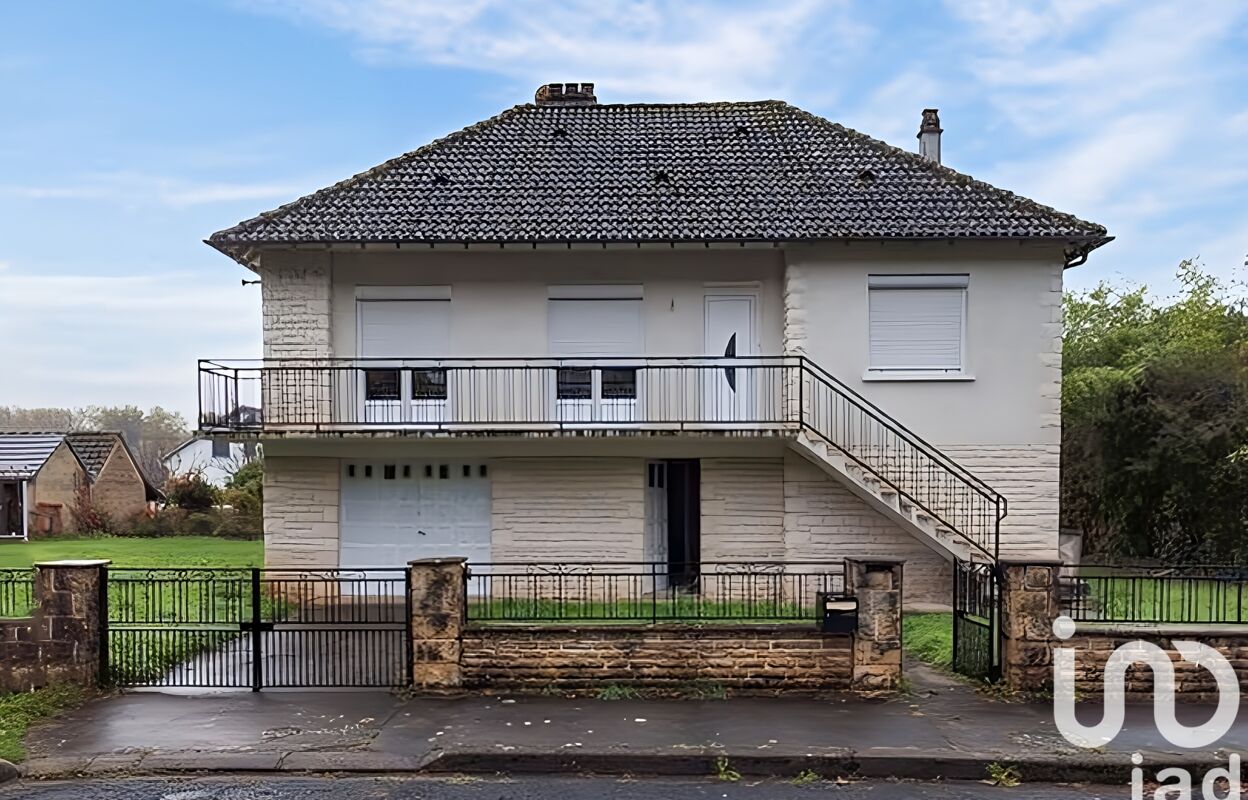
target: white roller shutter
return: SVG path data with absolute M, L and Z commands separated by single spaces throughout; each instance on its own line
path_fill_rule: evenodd
M 966 276 L 872 276 L 869 291 L 869 366 L 871 370 L 894 371 L 930 371 L 957 372 L 963 369 L 966 297 Z
M 580 356 L 639 355 L 642 351 L 641 299 L 612 299 L 596 300 L 574 299 L 551 299 L 549 303 L 549 342 L 550 354 L 556 356 Z

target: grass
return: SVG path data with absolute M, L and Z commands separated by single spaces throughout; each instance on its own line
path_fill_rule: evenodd
M 1092 567 L 1081 571 L 1083 597 L 1077 599 L 1078 615 L 1089 621 L 1103 620 L 1112 621 L 1176 623 L 1235 623 L 1248 622 L 1248 581 L 1234 575 L 1223 579 L 1177 574 L 1163 577 L 1127 576 Z
M 950 668 L 953 654 L 952 613 L 909 613 L 903 617 L 903 651 L 935 667 Z
M 790 604 L 738 601 L 714 602 L 692 595 L 671 600 L 623 599 L 612 601 L 564 601 L 525 597 L 513 598 L 503 597 L 469 602 L 468 619 L 473 622 L 496 623 L 510 622 L 552 624 L 632 624 L 674 622 L 698 624 L 789 624 L 812 625 L 816 619 L 815 608 Z
M 110 559 L 115 567 L 242 567 L 263 566 L 263 542 L 258 540 L 238 540 L 213 537 L 187 537 L 154 538 L 112 537 L 46 539 L 27 542 L 0 542 L 0 568 L 25 568 L 39 561 L 74 559 Z
M 82 703 L 87 696 L 79 686 L 66 686 L 43 688 L 32 692 L 0 696 L 0 758 L 13 762 L 20 762 L 26 755 L 23 740 L 28 728 L 38 721 L 55 716 Z

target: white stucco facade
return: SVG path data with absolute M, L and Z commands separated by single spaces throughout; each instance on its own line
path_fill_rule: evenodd
M 584 284 L 640 287 L 643 356 L 707 356 L 704 311 L 707 294 L 741 292 L 756 295 L 756 352 L 762 355 L 804 355 L 1006 496 L 1010 511 L 1002 526 L 1002 556 L 1052 558 L 1058 553 L 1062 253 L 1025 244 L 933 243 L 769 247 L 426 249 L 283 251 L 262 256 L 266 358 L 359 356 L 357 301 L 362 286 L 373 292 L 438 286 L 450 302 L 449 357 L 547 357 L 549 287 Z M 340 459 L 482 459 L 490 465 L 492 557 L 563 560 L 642 557 L 644 469 L 648 459 L 700 458 L 703 558 L 784 559 L 887 556 L 907 559 L 909 600 L 939 601 L 950 574 L 943 560 L 788 449 L 782 438 L 715 440 L 715 436 L 605 437 L 570 440 L 463 436 L 451 438 L 307 436 L 266 440 L 266 553 L 269 564 L 333 566 L 338 546 L 337 485 Z M 962 374 L 900 378 L 868 373 L 868 278 L 874 275 L 966 275 L 965 362 Z

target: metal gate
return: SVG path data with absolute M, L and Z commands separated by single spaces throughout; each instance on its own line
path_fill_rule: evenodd
M 410 685 L 411 669 L 409 576 L 407 569 L 370 569 L 366 571 L 253 569 L 109 569 L 106 574 L 107 610 L 101 615 L 107 679 L 114 685 L 130 687 L 261 688 L 396 687 Z
M 996 681 L 1001 677 L 1000 605 L 1001 592 L 999 571 L 993 564 L 964 562 L 955 558 L 953 589 L 953 668 L 959 673 L 979 680 Z

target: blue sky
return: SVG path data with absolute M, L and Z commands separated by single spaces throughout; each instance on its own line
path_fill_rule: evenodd
M 45 2 L 0 5 L 0 324 L 10 344 L 0 382 L 0 405 L 160 404 L 193 414 L 196 358 L 257 356 L 259 349 L 259 289 L 238 284 L 251 275 L 201 242 L 210 233 L 524 101 L 545 81 L 593 80 L 601 102 L 779 98 L 903 147 L 914 148 L 920 108 L 941 108 L 946 165 L 1107 226 L 1119 239 L 1067 274 L 1068 286 L 1085 289 L 1104 279 L 1146 282 L 1165 294 L 1178 260 L 1198 256 L 1221 277 L 1242 277 L 1248 234 L 1248 7 L 1238 2 L 1111 0 L 772 0 L 766 3 L 640 0 L 573 0 L 556 4 L 509 0 L 218 0 Z

